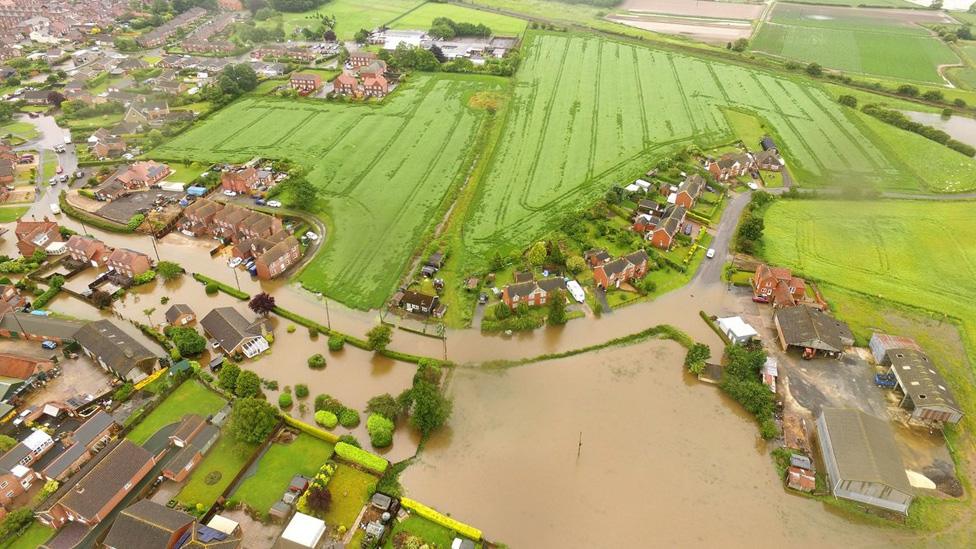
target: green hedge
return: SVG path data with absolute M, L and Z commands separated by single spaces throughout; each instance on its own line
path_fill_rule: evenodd
M 34 309 L 40 309 L 44 307 L 49 301 L 59 293 L 61 288 L 52 286 L 46 290 L 39 296 L 35 299 L 32 305 Z
M 335 452 L 340 458 L 380 474 L 384 473 L 389 465 L 388 461 L 381 457 L 356 447 L 344 442 L 338 442 L 335 446 Z
M 400 499 L 402 506 L 416 513 L 420 516 L 437 524 L 475 541 L 480 541 L 482 538 L 482 532 L 478 529 L 466 524 L 462 523 L 410 498 L 404 497 Z
M 324 441 L 334 444 L 339 443 L 339 437 L 336 435 L 303 422 L 292 417 L 286 414 L 282 414 L 282 419 L 286 424 L 303 432 Z
M 193 273 L 193 278 L 202 283 L 209 285 L 211 284 L 215 286 L 220 290 L 227 294 L 242 300 L 246 300 L 250 299 L 250 295 L 242 291 L 199 273 Z

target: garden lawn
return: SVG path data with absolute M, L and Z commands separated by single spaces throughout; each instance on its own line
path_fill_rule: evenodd
M 35 520 L 22 535 L 11 540 L 4 540 L 0 548 L 5 549 L 35 549 L 50 539 L 55 532 L 52 528 L 46 526 Z
M 304 433 L 289 444 L 273 444 L 259 461 L 253 475 L 247 478 L 233 494 L 232 498 L 246 504 L 252 509 L 263 514 L 267 513 L 272 505 L 280 499 L 294 475 L 301 474 L 310 477 L 315 475 L 321 467 L 333 454 L 333 445 Z
M 23 122 L 10 122 L 0 126 L 0 138 L 9 134 L 18 139 L 25 141 L 35 138 L 39 135 L 39 133 L 33 124 Z
M 333 0 L 324 4 L 317 9 L 299 13 L 283 13 L 258 24 L 272 27 L 281 22 L 288 37 L 297 29 L 315 26 L 324 15 L 334 16 L 336 20 L 335 32 L 340 40 L 351 40 L 359 29 L 372 30 L 390 22 L 410 10 L 423 4 L 423 0 Z
M 195 413 L 205 417 L 219 411 L 225 404 L 225 400 L 199 383 L 193 380 L 187 380 L 166 397 L 164 401 L 144 418 L 126 437 L 133 442 L 141 445 L 162 427 L 180 421 L 186 414 Z
M 527 32 L 523 65 L 516 76 L 515 94 L 486 173 L 477 183 L 477 196 L 467 209 L 460 243 L 448 251 L 463 265 L 483 266 L 497 251 L 504 256 L 520 252 L 533 241 L 552 231 L 554 220 L 590 206 L 612 185 L 640 178 L 656 160 L 692 144 L 707 150 L 737 140 L 725 113 L 730 106 L 761 119 L 783 151 L 794 177 L 807 187 L 870 182 L 892 188 L 917 189 L 917 181 L 898 170 L 874 143 L 858 119 L 814 84 L 756 70 L 664 52 L 591 36 Z M 752 139 L 758 133 L 751 121 Z
M 774 6 L 770 19 L 763 24 L 751 44 L 753 50 L 804 62 L 816 62 L 826 67 L 852 73 L 866 74 L 893 79 L 943 84 L 943 80 L 937 70 L 938 65 L 958 63 L 959 58 L 951 48 L 925 28 L 905 20 L 887 16 L 886 11 L 844 10 L 784 3 L 779 3 Z M 932 22 L 937 20 L 925 18 L 919 21 Z
M 420 538 L 433 547 L 444 548 L 450 547 L 455 536 L 454 532 L 447 528 L 420 516 L 412 513 L 407 518 L 396 523 L 391 534 L 388 538 L 384 546 L 385 549 L 394 549 L 393 541 L 399 532 L 404 532 Z
M 60 162 L 57 154 L 49 150 L 43 152 L 43 157 L 41 171 L 42 178 L 41 183 L 46 185 L 52 177 L 56 175 L 57 168 Z
M 876 201 L 872 202 L 808 201 L 781 200 L 772 205 L 765 215 L 764 257 L 771 263 L 792 267 L 805 276 L 866 295 L 954 317 L 962 323 L 965 341 L 971 353 L 976 349 L 976 226 L 972 222 L 973 202 Z
M 230 484 L 256 450 L 258 445 L 239 441 L 231 434 L 229 428 L 225 427 L 221 432 L 219 439 L 205 456 L 188 478 L 186 483 L 175 499 L 186 505 L 192 506 L 203 504 L 205 508 L 211 506 Z M 212 473 L 219 473 L 219 478 L 215 480 L 206 478 Z M 281 497 L 280 491 L 276 496 Z
M 168 163 L 172 173 L 166 177 L 166 181 L 172 182 L 191 183 L 203 173 L 208 170 L 209 166 L 207 163 L 192 162 L 188 167 L 180 163 Z
M 97 115 L 85 118 L 72 119 L 68 119 L 64 122 L 70 128 L 92 128 L 109 127 L 114 126 L 120 123 L 124 117 L 124 113 L 112 113 L 110 114 Z
M 336 528 L 341 525 L 347 529 L 351 528 L 360 511 L 370 496 L 378 480 L 377 477 L 344 464 L 339 464 L 335 473 L 327 486 L 332 495 L 332 504 L 323 519 L 331 528 Z
M 323 292 L 356 308 L 379 308 L 391 294 L 415 249 L 442 217 L 473 159 L 475 141 L 486 111 L 467 106 L 470 97 L 477 92 L 501 90 L 507 80 L 495 77 L 468 75 L 414 75 L 381 104 L 344 103 L 249 97 L 236 102 L 147 155 L 154 158 L 187 159 L 203 162 L 244 162 L 256 156 L 288 159 L 307 168 L 307 178 L 320 189 L 320 201 L 308 207 L 326 220 L 330 228 L 323 249 L 298 277 L 302 284 L 311 290 Z
M 390 27 L 396 29 L 429 30 L 434 19 L 441 17 L 446 17 L 460 23 L 484 24 L 490 28 L 493 35 L 521 35 L 527 24 L 526 20 L 495 13 L 477 10 L 454 4 L 428 2 L 420 7 L 403 15 L 391 23 Z
M 29 210 L 29 206 L 14 206 L 12 207 L 0 207 L 0 223 L 8 223 L 17 220 Z

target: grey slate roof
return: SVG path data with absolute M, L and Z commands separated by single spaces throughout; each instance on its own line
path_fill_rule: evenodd
M 679 185 L 678 190 L 679 193 L 684 191 L 694 198 L 696 198 L 700 195 L 705 184 L 705 182 L 701 175 L 696 174 L 689 176 Z
M 849 480 L 881 483 L 908 494 L 914 493 L 909 483 L 900 454 L 888 422 L 854 409 L 823 408 L 822 412 L 827 431 L 818 436 L 828 436 L 838 470 L 843 480 Z
M 112 370 L 123 377 L 135 368 L 147 365 L 158 359 L 155 355 L 109 320 L 100 320 L 86 324 L 74 334 L 74 338 L 83 348 L 92 353 Z
M 133 480 L 137 472 L 153 459 L 152 453 L 128 440 L 124 440 L 114 448 L 76 483 L 59 499 L 59 503 L 83 517 L 93 517 L 129 482 Z
M 921 351 L 906 348 L 888 350 L 886 355 L 892 369 L 900 383 L 902 390 L 909 396 L 916 407 L 929 406 L 943 406 L 962 413 L 961 409 L 948 389 L 948 385 L 927 355 Z
M 194 314 L 193 310 L 186 304 L 174 304 L 165 312 L 165 318 L 168 323 L 171 323 L 181 316 L 188 314 Z
M 48 477 L 55 478 L 63 473 L 88 450 L 87 446 L 116 421 L 110 414 L 100 410 L 77 429 L 72 436 L 73 444 L 47 466 L 43 471 Z
M 262 335 L 261 327 L 264 322 L 260 321 L 250 323 L 242 314 L 232 307 L 220 307 L 214 309 L 201 320 L 200 324 L 207 333 L 219 342 L 221 348 L 229 352 L 237 348 L 247 338 Z
M 0 328 L 14 332 L 20 333 L 24 331 L 30 334 L 41 337 L 52 337 L 60 339 L 73 339 L 74 335 L 83 325 L 81 321 L 61 319 L 47 316 L 8 312 L 0 320 Z
M 833 318 L 819 310 L 814 308 L 800 305 L 777 310 L 775 315 L 787 344 L 800 347 L 807 347 L 819 350 L 834 352 L 841 352 L 845 346 L 843 339 L 849 339 L 850 330 L 845 323 Z

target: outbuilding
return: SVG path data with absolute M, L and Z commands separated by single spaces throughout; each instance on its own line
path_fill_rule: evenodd
M 300 512 L 296 512 L 275 545 L 275 549 L 308 549 L 317 548 L 326 531 L 326 525 L 324 521 Z
M 834 496 L 906 514 L 914 497 L 900 454 L 889 424 L 885 421 L 855 409 L 824 408 L 817 420 L 818 439 L 828 475 L 828 484 Z
M 747 323 L 739 316 L 718 318 L 716 323 L 721 331 L 732 344 L 743 344 L 748 342 L 759 335 L 753 327 Z
M 888 373 L 895 375 L 898 388 L 904 395 L 900 403 L 901 407 L 910 411 L 912 420 L 958 423 L 964 414 L 949 389 L 947 383 L 937 370 L 930 358 L 923 351 L 907 348 L 887 350 L 883 364 L 889 367 Z

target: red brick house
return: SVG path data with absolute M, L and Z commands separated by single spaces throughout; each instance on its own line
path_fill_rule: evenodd
M 686 177 L 679 186 L 675 198 L 675 205 L 683 207 L 688 210 L 692 209 L 704 190 L 705 182 L 703 177 L 697 174 Z
M 604 249 L 592 249 L 584 252 L 583 256 L 585 261 L 591 268 L 609 262 L 612 258 L 608 252 Z
M 17 239 L 17 247 L 22 256 L 29 257 L 37 250 L 43 251 L 53 243 L 59 242 L 63 241 L 58 224 L 45 218 L 43 221 L 18 221 L 15 230 L 15 235 Z
M 316 90 L 321 87 L 321 78 L 318 74 L 306 73 L 294 73 L 290 79 L 290 87 L 296 90 L 303 94 L 308 94 Z
M 96 267 L 104 265 L 111 251 L 103 242 L 91 237 L 79 235 L 72 235 L 68 240 L 66 244 L 70 257 L 75 260 Z
M 210 231 L 215 215 L 223 209 L 223 204 L 206 199 L 198 199 L 184 209 L 183 215 L 185 220 L 183 224 L 183 228 L 198 236 Z
M 793 276 L 790 269 L 779 267 L 771 267 L 765 264 L 760 264 L 756 269 L 752 279 L 752 284 L 755 297 L 767 300 L 777 307 L 787 307 L 795 305 L 805 297 L 806 285 L 803 279 Z
M 645 232 L 645 239 L 651 242 L 652 245 L 660 249 L 666 250 L 670 248 L 676 235 L 679 233 L 684 222 L 686 211 L 684 207 L 674 205 L 667 208 L 660 217 L 654 216 L 647 222 L 648 229 Z
M 117 248 L 107 257 L 106 264 L 107 267 L 127 276 L 131 278 L 150 270 L 152 263 L 150 258 L 146 254 L 125 248 Z
M 378 60 L 378 55 L 374 53 L 366 51 L 350 51 L 348 62 L 351 67 L 356 68 L 365 67 Z
M 37 516 L 44 524 L 58 529 L 70 520 L 88 526 L 92 526 L 101 522 L 146 476 L 157 462 L 157 457 L 145 449 L 127 440 L 123 441 L 109 451 L 99 454 L 100 460 L 74 483 L 67 483 L 51 498 L 55 501 L 49 508 L 39 511 Z
M 389 92 L 389 84 L 385 77 L 381 74 L 376 74 L 374 75 L 368 75 L 364 76 L 362 86 L 364 95 L 368 97 L 385 97 Z
M 643 277 L 647 273 L 648 255 L 644 250 L 639 250 L 625 256 L 598 266 L 594 270 L 594 281 L 603 289 L 619 288 L 621 284 Z
M 221 173 L 221 186 L 223 190 L 229 190 L 241 194 L 249 194 L 252 188 L 258 181 L 258 171 L 252 167 L 242 167 Z
M 98 452 L 121 427 L 110 414 L 103 411 L 98 411 L 73 432 L 62 437 L 61 443 L 65 448 L 64 452 L 46 465 L 42 470 L 38 471 L 38 475 L 47 480 L 62 481 L 76 472 Z
M 96 157 L 101 158 L 118 158 L 122 156 L 126 149 L 126 144 L 124 140 L 117 136 L 109 136 L 104 139 L 99 139 L 92 149 Z
M 256 269 L 258 278 L 262 280 L 269 280 L 278 276 L 284 272 L 301 258 L 301 250 L 298 240 L 289 234 L 285 239 L 276 244 L 258 257 L 255 262 Z
M 0 159 L 0 185 L 9 185 L 14 183 L 15 179 L 15 165 L 14 161 L 4 158 Z
M 731 178 L 735 178 L 747 172 L 752 162 L 747 155 L 739 153 L 727 153 L 717 160 L 708 160 L 706 167 L 711 174 L 719 181 L 725 181 Z
M 501 298 L 511 309 L 515 309 L 520 304 L 524 303 L 531 307 L 542 306 L 549 302 L 550 294 L 558 290 L 564 290 L 566 285 L 565 279 L 561 278 L 547 278 L 539 281 L 533 280 L 511 284 L 507 286 L 503 289 Z
M 334 93 L 344 95 L 355 95 L 358 88 L 358 82 L 355 76 L 349 72 L 344 71 L 333 81 L 334 89 Z

